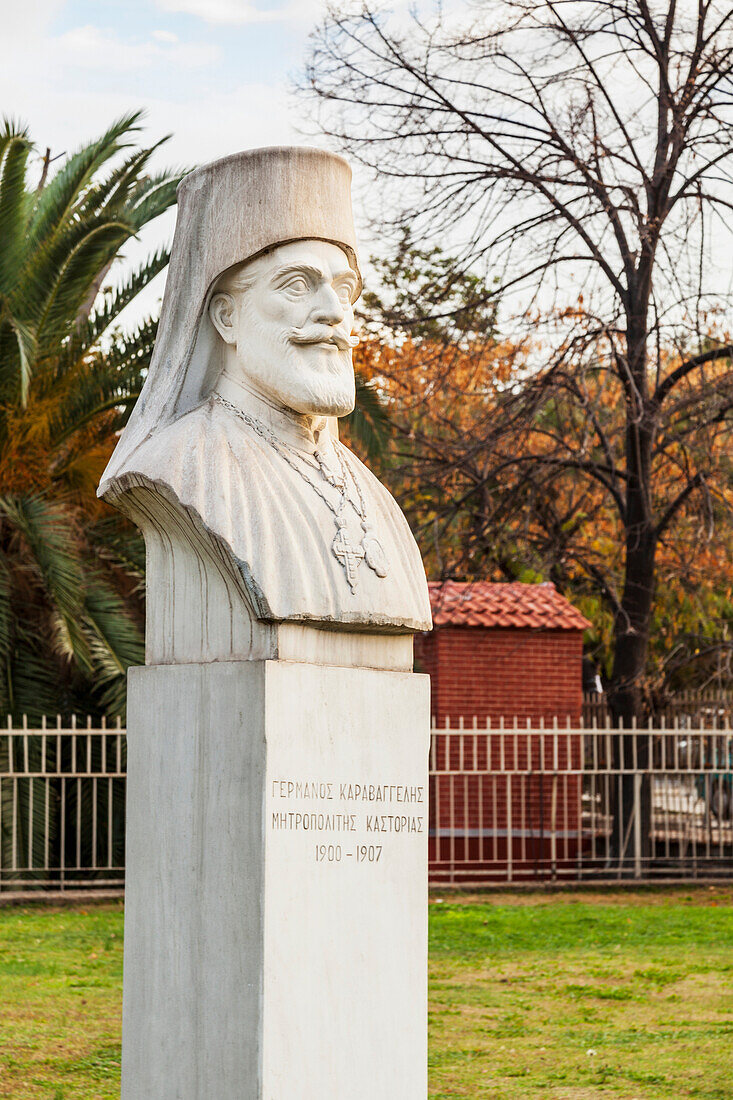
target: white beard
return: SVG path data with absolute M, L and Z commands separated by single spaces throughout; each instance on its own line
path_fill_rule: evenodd
M 286 330 L 265 324 L 258 317 L 244 317 L 247 336 L 246 347 L 236 347 L 238 373 L 266 397 L 283 407 L 305 415 L 342 416 L 352 411 L 355 401 L 355 385 L 351 349 L 324 349 L 317 345 L 300 345 L 292 342 Z

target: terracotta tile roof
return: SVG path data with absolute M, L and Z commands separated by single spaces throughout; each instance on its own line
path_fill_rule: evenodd
M 549 630 L 583 630 L 592 626 L 570 602 L 560 594 L 552 583 L 531 584 L 523 583 L 459 582 L 430 582 L 429 587 L 434 626 L 454 625 Z

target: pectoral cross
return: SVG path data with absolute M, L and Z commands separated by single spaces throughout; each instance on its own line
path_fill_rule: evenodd
M 357 566 L 364 557 L 364 548 L 360 545 L 356 547 L 352 545 L 345 527 L 340 525 L 332 545 L 332 551 L 345 570 L 347 579 L 352 591 L 355 591 L 357 583 Z

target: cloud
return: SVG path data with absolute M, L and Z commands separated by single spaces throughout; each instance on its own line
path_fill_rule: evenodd
M 311 21 L 322 12 L 324 5 L 323 0 L 288 0 L 277 7 L 262 8 L 252 0 L 155 0 L 158 8 L 167 12 L 183 13 L 195 16 L 209 23 L 224 25 L 242 25 L 246 24 L 301 21 Z
M 126 40 L 104 29 L 89 24 L 73 28 L 56 38 L 54 44 L 59 62 L 76 68 L 99 69 L 107 71 L 130 71 L 160 64 L 171 64 L 177 67 L 191 68 L 207 66 L 217 59 L 218 51 L 215 46 L 204 43 L 182 43 L 175 36 L 165 32 L 155 32 L 153 38 L 145 40 Z
M 157 5 L 162 11 L 190 14 L 211 23 L 224 24 L 244 24 L 281 21 L 285 16 L 285 9 L 265 11 L 260 9 L 249 0 L 156 0 Z
M 51 21 L 63 10 L 65 0 L 21 0 L 17 2 L 4 4 L 2 12 L 2 33 L 4 45 L 17 42 L 21 47 L 28 42 L 44 34 Z

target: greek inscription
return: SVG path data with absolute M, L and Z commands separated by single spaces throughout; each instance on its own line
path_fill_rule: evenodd
M 273 780 L 273 797 L 319 800 L 332 800 L 334 784 L 329 782 L 317 781 Z
M 272 826 L 274 830 L 311 831 L 357 831 L 356 815 L 339 813 L 314 813 L 290 811 L 272 811 Z
M 312 852 L 316 862 L 325 865 L 358 864 L 365 867 L 385 862 L 389 855 L 391 840 L 384 848 L 384 837 L 423 835 L 425 819 L 421 811 L 413 811 L 426 802 L 426 787 L 416 784 L 329 780 L 307 778 L 291 778 L 287 776 L 271 780 L 270 826 L 273 832 L 312 835 L 313 842 Z
M 366 832 L 375 832 L 398 833 L 404 832 L 419 834 L 423 832 L 423 818 L 418 816 L 398 815 L 366 815 Z
M 420 785 L 352 782 L 343 782 L 287 779 L 274 779 L 272 783 L 272 794 L 274 798 L 331 801 L 337 798 L 342 801 L 357 802 L 390 802 L 414 804 L 423 804 L 425 800 L 425 788 Z
M 389 784 L 366 784 L 345 782 L 339 784 L 339 796 L 342 801 L 354 801 L 420 803 L 424 801 L 424 787 L 415 785 Z

